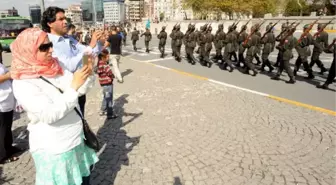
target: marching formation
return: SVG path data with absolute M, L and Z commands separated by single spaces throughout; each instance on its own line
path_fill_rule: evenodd
M 290 24 L 288 21 L 281 26 L 281 32 L 277 37 L 274 33 L 274 27 L 280 22 L 270 23 L 266 26 L 265 34 L 261 35 L 260 28 L 265 22 L 258 23 L 252 26 L 248 35 L 247 31 L 250 20 L 242 26 L 239 32 L 237 30 L 238 21 L 229 26 L 227 34 L 225 33 L 223 24 L 219 24 L 216 34 L 212 34 L 212 28 L 211 24 L 206 24 L 200 27 L 200 31 L 196 29 L 195 24 L 189 24 L 186 33 L 182 33 L 179 24 L 175 25 L 170 35 L 172 54 L 177 62 L 181 62 L 181 48 L 184 43 L 186 60 L 193 65 L 199 62 L 202 66 L 211 67 L 215 62 L 223 70 L 227 70 L 231 73 L 237 67 L 241 67 L 244 73 L 254 76 L 258 74 L 257 70 L 264 72 L 267 65 L 270 74 L 276 69 L 276 74 L 270 79 L 275 80 L 280 80 L 281 73 L 285 70 L 290 78 L 286 83 L 293 84 L 296 82 L 295 77 L 302 64 L 308 75 L 305 79 L 314 79 L 312 68 L 316 63 L 320 70 L 320 75 L 327 71 L 320 59 L 320 55 L 324 52 L 329 53 L 334 53 L 334 57 L 327 81 L 322 85 L 316 87 L 326 89 L 332 82 L 335 76 L 335 38 L 332 43 L 328 44 L 328 33 L 323 30 L 334 20 L 331 20 L 327 23 L 318 23 L 318 19 L 310 24 L 304 25 L 303 32 L 299 38 L 295 38 L 293 34 L 298 26 L 302 22 L 296 21 Z M 161 53 L 161 58 L 165 57 L 165 45 L 168 36 L 165 25 L 157 36 L 159 40 L 159 49 Z M 295 49 L 299 55 L 296 60 L 294 70 L 290 68 L 290 61 L 293 57 L 293 49 Z M 136 52 L 136 42 L 139 38 L 139 33 L 135 28 L 132 33 L 133 47 Z M 148 44 L 152 37 L 148 28 L 144 34 L 145 36 L 146 50 L 149 54 Z M 277 59 L 274 63 L 269 60 L 269 55 L 276 49 L 278 50 Z M 317 31 L 313 36 L 310 32 L 315 24 L 318 24 Z M 216 53 L 213 57 L 209 56 L 214 45 Z M 200 54 L 196 59 L 194 53 Z M 310 64 L 307 58 L 311 56 Z M 313 44 L 313 51 L 309 48 Z M 256 63 L 252 63 L 255 58 Z

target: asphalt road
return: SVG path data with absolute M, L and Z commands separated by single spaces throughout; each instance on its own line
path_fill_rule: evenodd
M 307 80 L 302 77 L 308 76 L 302 69 L 298 72 L 297 83 L 293 85 L 284 83 L 288 78 L 287 73 L 283 72 L 280 81 L 274 81 L 270 79 L 276 72 L 276 69 L 272 74 L 266 73 L 260 73 L 255 77 L 243 74 L 237 69 L 230 73 L 227 71 L 220 70 L 218 66 L 214 65 L 210 68 L 204 67 L 199 64 L 192 66 L 185 59 L 180 63 L 176 62 L 171 55 L 170 42 L 166 43 L 166 57 L 163 59 L 160 58 L 160 53 L 158 49 L 158 40 L 154 37 L 150 44 L 151 51 L 149 55 L 145 51 L 142 39 L 137 43 L 138 51 L 134 52 L 130 43 L 123 49 L 124 55 L 140 62 L 150 62 L 162 66 L 193 74 L 244 88 L 292 100 L 311 105 L 331 110 L 336 110 L 336 88 L 335 84 L 331 84 L 329 90 L 316 89 L 315 85 L 323 83 L 327 77 L 328 72 L 321 76 L 317 73 L 321 70 L 315 65 L 314 69 L 316 78 L 312 80 Z M 332 54 L 322 53 L 321 59 L 326 67 L 329 68 L 333 58 Z M 270 61 L 276 62 L 277 50 L 270 55 Z M 294 58 L 290 61 L 293 65 L 298 54 L 294 51 Z M 182 50 L 182 56 L 186 55 L 185 54 L 183 45 Z M 213 48 L 212 54 L 214 54 L 214 50 Z
M 123 47 L 123 54 L 124 56 L 139 62 L 150 62 L 162 66 L 197 75 L 236 86 L 276 96 L 319 107 L 336 111 L 336 88 L 335 84 L 331 84 L 329 90 L 318 89 L 314 86 L 324 82 L 328 73 L 326 73 L 322 76 L 316 73 L 320 71 L 315 65 L 314 69 L 316 78 L 313 80 L 307 80 L 302 77 L 307 76 L 307 75 L 303 70 L 299 71 L 296 84 L 286 84 L 284 81 L 289 79 L 287 75 L 284 71 L 280 81 L 274 81 L 269 78 L 275 74 L 276 70 L 271 74 L 266 72 L 264 73 L 260 73 L 255 77 L 248 75 L 242 74 L 239 69 L 235 69 L 231 74 L 227 71 L 220 70 L 218 66 L 214 65 L 210 68 L 204 67 L 199 64 L 193 66 L 189 64 L 184 60 L 180 63 L 176 62 L 171 55 L 170 42 L 170 38 L 166 45 L 166 57 L 163 59 L 160 58 L 160 53 L 158 49 L 158 41 L 154 35 L 153 39 L 150 43 L 151 52 L 149 54 L 145 52 L 143 38 L 137 43 L 138 49 L 137 53 L 133 51 L 130 40 L 128 39 L 126 47 Z M 321 58 L 327 68 L 330 67 L 332 60 L 332 54 L 328 54 L 322 53 Z M 4 58 L 5 64 L 10 65 L 11 57 L 10 53 L 5 53 Z M 276 61 L 277 50 L 270 55 L 270 61 Z M 291 61 L 292 65 L 294 63 L 297 56 L 297 54 L 294 50 L 294 57 Z M 329 34 L 329 40 L 333 39 L 336 34 Z M 183 45 L 181 53 L 183 57 L 185 54 Z M 213 48 L 212 55 L 215 52 Z M 296 33 L 297 37 L 300 33 Z

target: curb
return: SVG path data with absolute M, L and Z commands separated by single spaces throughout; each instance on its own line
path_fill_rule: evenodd
M 176 73 L 194 78 L 201 80 L 207 81 L 213 83 L 224 86 L 228 87 L 247 92 L 266 97 L 267 98 L 281 102 L 312 110 L 324 113 L 329 115 L 336 116 L 336 112 L 335 111 L 319 107 L 303 103 L 288 99 L 260 92 L 245 88 L 222 82 L 205 77 L 193 74 L 178 70 L 158 65 L 151 63 L 145 63 L 156 67 L 159 68 L 175 72 Z M 138 60 L 133 60 L 136 61 Z M 144 63 L 146 62 L 141 62 Z

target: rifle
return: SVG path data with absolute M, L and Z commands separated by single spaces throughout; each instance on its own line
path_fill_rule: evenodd
M 336 43 L 336 38 L 334 38 L 332 43 L 329 45 L 328 45 L 326 49 L 329 50 L 330 50 L 332 46 Z
M 321 19 L 321 15 L 319 18 L 320 19 L 315 20 L 314 22 L 310 24 L 309 28 L 308 29 L 307 28 L 305 32 L 301 34 L 300 38 L 298 39 L 298 43 L 301 43 L 302 39 L 307 35 L 308 35 L 308 34 L 316 23 Z
M 322 25 L 324 26 L 319 30 L 319 31 L 315 33 L 313 38 L 316 38 L 326 27 L 328 25 L 335 19 L 336 19 L 336 18 L 331 19 L 328 23 Z
M 250 18 L 246 24 L 245 24 L 241 30 L 238 35 L 239 35 L 244 31 L 246 30 L 248 24 L 251 20 Z M 246 29 L 243 29 L 244 28 Z
M 231 26 L 235 27 L 239 24 L 240 20 L 239 19 L 238 21 Z
M 296 28 L 301 22 L 301 21 L 298 23 L 292 28 L 288 31 L 286 36 L 281 40 L 278 46 L 279 47 L 283 46 L 284 43 L 286 39 L 290 36 L 295 32 Z
M 298 21 L 295 21 L 291 23 L 287 29 L 285 29 L 282 31 L 280 33 L 276 38 L 277 41 L 282 35 L 283 34 L 287 31 L 289 30 L 286 30 L 290 27 L 291 27 Z
M 271 30 L 281 21 L 279 20 L 275 23 L 267 30 L 266 31 L 261 38 L 261 41 L 270 31 L 271 33 Z
M 248 36 L 245 40 L 243 44 L 246 45 L 248 41 L 257 30 L 266 22 L 265 20 L 260 24 L 258 24 L 258 25 Z

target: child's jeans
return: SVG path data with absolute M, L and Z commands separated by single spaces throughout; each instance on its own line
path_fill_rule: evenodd
M 102 112 L 107 112 L 107 115 L 108 117 L 113 115 L 113 86 L 112 84 L 110 85 L 106 85 L 102 86 L 103 90 L 103 97 L 101 109 Z

